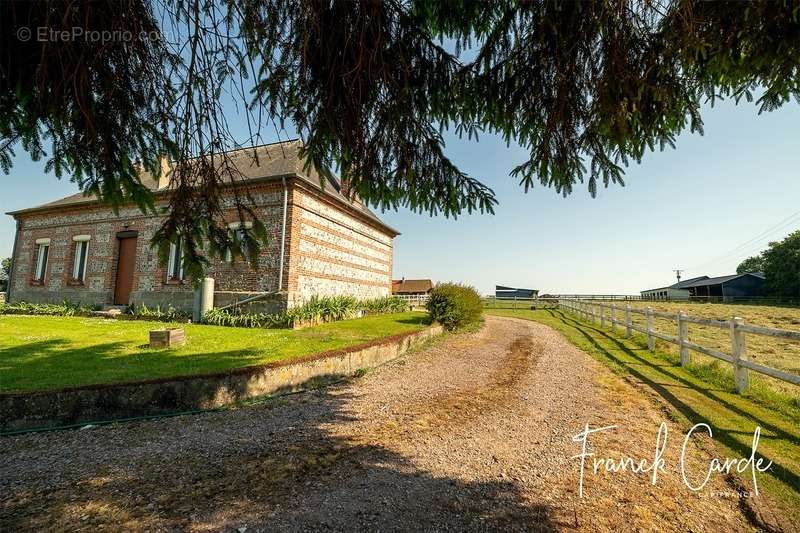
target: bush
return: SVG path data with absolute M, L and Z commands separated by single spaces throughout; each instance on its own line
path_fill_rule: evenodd
M 432 290 L 426 306 L 432 320 L 437 321 L 450 331 L 476 324 L 480 321 L 483 308 L 481 298 L 478 292 L 472 287 L 460 284 L 450 283 L 443 283 L 435 286 Z
M 366 314 L 372 315 L 402 312 L 407 310 L 408 306 L 402 299 L 395 297 L 389 297 L 360 301 L 350 296 L 337 296 L 333 297 L 313 297 L 306 303 L 280 314 L 254 313 L 246 313 L 236 309 L 229 309 L 223 310 L 213 309 L 206 313 L 204 320 L 206 324 L 233 327 L 260 328 L 286 328 L 301 324 L 308 325 L 324 323 L 353 318 Z
M 0 315 L 7 314 L 42 315 L 47 316 L 78 316 L 90 314 L 94 308 L 80 304 L 75 304 L 65 301 L 60 304 L 36 303 L 30 303 L 22 302 L 6 304 L 0 304 Z
M 360 304 L 363 311 L 367 314 L 383 314 L 404 312 L 408 310 L 408 305 L 406 301 L 401 298 L 394 296 L 387 297 L 362 301 Z
M 144 320 L 170 322 L 187 320 L 189 318 L 188 314 L 177 310 L 170 304 L 166 310 L 162 310 L 159 305 L 154 308 L 149 308 L 143 304 L 141 305 L 132 305 L 129 310 L 129 314 L 132 318 Z

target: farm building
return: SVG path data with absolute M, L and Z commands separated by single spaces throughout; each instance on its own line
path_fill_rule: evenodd
M 496 285 L 495 294 L 495 298 L 537 298 L 539 291 L 534 289 L 515 288 L 504 286 Z
M 659 300 L 679 300 L 700 299 L 723 300 L 733 298 L 746 298 L 763 296 L 764 275 L 760 273 L 747 273 L 742 274 L 714 277 L 702 276 L 685 280 L 666 287 L 641 291 L 642 299 Z
M 256 147 L 257 159 L 251 149 L 228 153 L 254 201 L 253 209 L 267 229 L 269 240 L 259 253 L 256 266 L 229 256 L 211 259 L 206 275 L 215 279 L 215 306 L 223 306 L 252 296 L 260 296 L 258 311 L 278 312 L 303 303 L 313 296 L 349 295 L 361 299 L 389 296 L 391 289 L 393 238 L 399 234 L 357 200 L 346 195 L 337 179 L 321 185 L 320 176 L 313 167 L 307 170 L 300 156 L 302 141 L 296 140 Z M 163 215 L 144 214 L 134 205 L 121 206 L 117 213 L 91 196 L 78 194 L 46 204 L 9 213 L 17 224 L 8 296 L 10 301 L 47 302 L 73 301 L 91 305 L 171 305 L 178 309 L 192 310 L 194 295 L 192 284 L 185 278 L 180 242 L 172 246 L 167 265 L 161 265 L 149 242 L 163 222 Z M 235 238 L 252 227 L 252 221 L 241 220 L 233 200 L 234 184 L 224 191 L 225 221 Z M 140 178 L 153 192 L 157 208 L 167 208 L 172 190 L 168 174 L 157 178 L 145 174 Z
M 403 278 L 400 280 L 392 280 L 392 294 L 394 295 L 410 297 L 417 297 L 429 294 L 433 287 L 432 279 L 407 279 Z
M 763 287 L 765 278 L 763 273 L 744 273 L 746 274 L 731 275 L 704 279 L 693 283 L 687 286 L 692 298 L 711 299 L 715 299 L 724 300 L 732 298 L 747 298 L 764 296 L 764 291 Z
M 669 286 L 646 290 L 640 292 L 642 299 L 655 300 L 688 300 L 690 296 L 690 292 L 688 286 L 693 283 L 708 279 L 708 276 L 701 276 L 677 282 Z

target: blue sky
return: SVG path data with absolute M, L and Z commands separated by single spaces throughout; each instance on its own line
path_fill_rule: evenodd
M 525 194 L 508 172 L 527 157 L 525 149 L 507 146 L 501 139 L 485 135 L 477 142 L 447 136 L 447 153 L 463 170 L 478 177 L 494 189 L 500 202 L 495 215 L 465 215 L 455 220 L 402 211 L 382 213 L 383 220 L 403 233 L 395 243 L 394 276 L 466 282 L 489 294 L 497 284 L 537 288 L 543 292 L 627 294 L 672 283 L 675 268 L 686 269 L 684 277 L 731 274 L 740 260 L 761 250 L 768 241 L 778 239 L 800 226 L 800 214 L 754 241 L 748 242 L 800 210 L 800 134 L 800 106 L 789 104 L 775 112 L 758 115 L 755 105 L 723 102 L 704 111 L 705 136 L 685 134 L 678 139 L 677 149 L 650 154 L 626 171 L 626 187 L 614 186 L 601 190 L 595 199 L 590 197 L 585 186 L 578 186 L 569 198 L 539 186 Z M 25 153 L 18 153 L 11 175 L 0 175 L 0 206 L 3 212 L 35 205 L 77 192 L 74 184 L 44 173 L 43 163 L 31 161 Z M 14 227 L 12 217 L 0 217 L 0 258 L 11 255 Z

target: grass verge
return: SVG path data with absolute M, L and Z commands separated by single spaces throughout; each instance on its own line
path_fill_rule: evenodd
M 759 475 L 759 490 L 769 495 L 779 507 L 782 515 L 794 523 L 800 522 L 800 403 L 797 398 L 759 387 L 743 395 L 736 394 L 732 378 L 717 365 L 703 364 L 682 368 L 674 354 L 664 351 L 648 352 L 643 336 L 624 338 L 622 333 L 582 321 L 559 310 L 532 310 L 490 309 L 487 314 L 515 317 L 536 321 L 559 331 L 573 344 L 606 365 L 629 381 L 658 395 L 670 408 L 676 419 L 688 428 L 703 421 L 712 427 L 715 441 L 722 444 L 732 457 L 750 457 L 754 427 L 761 426 L 761 438 L 757 454 L 774 463 L 766 473 Z
M 168 349 L 152 349 L 148 347 L 149 330 L 171 326 L 160 322 L 108 320 L 96 318 L 0 315 L 0 392 L 27 392 L 94 384 L 110 383 L 213 373 L 229 369 L 263 364 L 356 345 L 388 336 L 422 330 L 426 325 L 427 313 L 407 312 L 336 322 L 300 330 L 274 329 L 248 329 L 189 324 L 179 325 L 185 328 L 187 341 L 183 347 Z

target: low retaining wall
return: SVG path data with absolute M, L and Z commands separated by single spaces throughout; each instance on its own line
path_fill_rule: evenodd
M 0 395 L 0 432 L 59 426 L 86 422 L 165 414 L 224 406 L 240 400 L 270 394 L 293 391 L 351 376 L 359 369 L 371 368 L 399 357 L 412 346 L 440 334 L 442 329 L 439 325 L 417 332 L 394 336 L 336 351 L 326 352 L 260 366 L 233 369 L 224 373 L 106 385 L 97 385 L 42 392 Z

